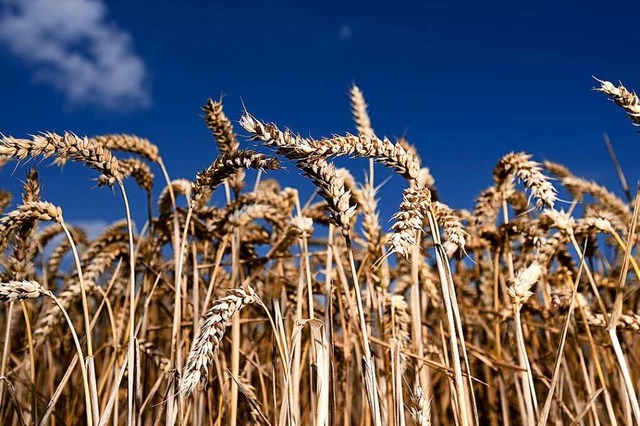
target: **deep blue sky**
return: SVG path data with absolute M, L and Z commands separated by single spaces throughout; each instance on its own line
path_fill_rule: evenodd
M 432 172 L 443 200 L 455 207 L 471 207 L 474 197 L 491 182 L 491 170 L 496 161 L 508 151 L 528 151 L 538 160 L 549 159 L 566 164 L 577 174 L 620 188 L 602 140 L 602 132 L 608 131 L 632 186 L 640 175 L 640 137 L 621 111 L 601 94 L 589 90 L 596 84 L 591 75 L 615 81 L 640 90 L 640 57 L 638 53 L 640 2 L 545 1 L 474 4 L 452 1 L 430 2 L 213 2 L 64 0 L 68 3 L 102 4 L 106 27 L 128 34 L 131 52 L 143 66 L 142 92 L 130 99 L 118 92 L 113 100 L 92 85 L 73 98 L 74 79 L 65 74 L 49 79 L 49 68 L 29 58 L 30 48 L 20 57 L 8 42 L 0 46 L 0 133 L 20 136 L 45 130 L 68 131 L 90 135 L 115 132 L 135 133 L 153 140 L 159 147 L 173 177 L 191 177 L 215 157 L 215 145 L 202 120 L 200 108 L 206 98 L 224 96 L 227 114 L 233 119 L 240 118 L 242 100 L 254 115 L 313 137 L 353 131 L 347 92 L 352 81 L 364 89 L 374 128 L 379 135 L 398 136 L 404 134 L 417 146 Z M 94 173 L 70 164 L 61 172 L 43 162 L 38 169 L 45 178 L 45 198 L 62 206 L 71 221 L 121 218 L 119 200 L 103 189 L 91 189 Z M 386 215 L 393 210 L 401 180 L 395 177 L 384 190 Z M 15 186 L 25 173 L 7 166 L 0 174 L 3 186 Z M 284 185 L 298 185 L 297 171 L 292 167 L 278 175 Z M 353 171 L 360 178 L 365 163 L 356 162 Z M 86 54 L 82 39 L 71 47 Z M 0 0 L 5 15 L 13 0 Z M 144 200 L 133 190 L 139 212 Z

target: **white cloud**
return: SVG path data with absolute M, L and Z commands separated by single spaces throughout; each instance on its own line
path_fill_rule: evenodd
M 72 225 L 77 227 L 81 229 L 86 233 L 89 240 L 93 240 L 103 233 L 112 223 L 102 220 L 79 220 L 71 223 Z
M 111 108 L 146 107 L 150 102 L 147 73 L 142 58 L 134 52 L 129 34 L 107 20 L 107 9 L 103 0 L 0 0 L 2 11 L 0 18 L 0 43 L 4 44 L 11 53 L 31 65 L 37 79 L 51 84 L 64 93 L 68 100 L 75 104 L 88 104 Z

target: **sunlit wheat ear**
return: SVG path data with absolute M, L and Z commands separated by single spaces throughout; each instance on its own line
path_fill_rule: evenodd
M 208 99 L 206 104 L 202 108 L 207 126 L 213 134 L 220 153 L 232 152 L 238 150 L 240 145 L 231 122 L 224 113 L 222 101 L 215 101 Z M 228 181 L 231 187 L 237 194 L 241 191 L 244 185 L 244 176 L 245 174 L 243 170 L 239 170 L 237 173 L 230 177 Z
M 118 160 L 112 155 L 109 149 L 94 141 L 90 140 L 86 137 L 83 138 L 68 132 L 61 136 L 54 133 L 44 133 L 44 137 L 52 143 L 56 148 L 56 152 L 58 156 L 71 158 L 75 161 L 83 163 L 87 166 L 96 170 L 103 174 L 117 179 L 121 178 Z
M 50 294 L 50 292 L 41 286 L 38 282 L 31 280 L 27 280 L 23 281 L 12 281 L 0 283 L 0 303 L 6 303 L 18 300 L 33 299 Z
M 395 294 L 393 295 L 388 295 L 385 297 L 384 304 L 385 311 L 384 312 L 383 322 L 386 332 L 398 339 L 401 345 L 406 345 L 409 341 L 410 337 L 409 333 L 411 318 L 408 312 L 408 305 L 404 295 Z
M 118 179 L 120 178 L 118 162 L 108 149 L 97 143 L 70 133 L 66 133 L 62 136 L 49 132 L 34 136 L 30 139 L 19 139 L 3 136 L 0 141 L 0 158 L 13 158 L 20 160 L 41 156 L 47 158 L 54 156 L 68 158 L 86 165 L 106 175 Z
M 568 177 L 573 176 L 573 173 L 565 166 L 559 163 L 556 163 L 551 161 L 545 160 L 543 163 L 545 169 L 550 173 L 555 176 L 562 179 Z
M 474 207 L 472 213 L 473 221 L 473 225 L 477 228 L 476 232 L 482 232 L 488 229 L 495 228 L 501 204 L 501 194 L 496 186 L 490 186 L 481 192 L 479 196 L 476 198 Z
M 28 202 L 18 207 L 17 209 L 10 212 L 5 216 L 0 219 L 0 239 L 6 239 L 7 236 L 25 223 L 36 220 L 62 222 L 62 212 L 60 208 L 48 202 Z
M 363 235 L 365 238 L 367 246 L 367 251 L 373 261 L 377 260 L 382 254 L 382 231 L 379 220 L 378 207 L 377 188 L 365 184 L 361 189 L 361 201 L 360 205 L 363 215 L 362 221 Z
M 616 195 L 597 183 L 573 176 L 569 176 L 561 179 L 561 182 L 574 197 L 581 198 L 584 194 L 588 194 L 601 203 L 604 208 L 619 217 L 623 222 L 628 223 L 631 221 L 631 212 L 628 204 Z
M 238 209 L 233 211 L 229 216 L 227 216 L 222 224 L 223 229 L 227 232 L 232 232 L 234 227 L 241 229 L 246 226 L 252 221 L 258 219 L 265 219 L 275 226 L 273 227 L 277 229 L 282 229 L 286 227 L 285 223 L 286 221 L 285 217 L 279 210 L 268 204 L 247 204 Z
M 431 173 L 429 168 L 425 167 L 419 168 L 418 174 L 416 180 L 419 186 L 421 186 L 429 188 L 433 188 L 435 184 L 435 180 Z
M 525 269 L 519 272 L 507 288 L 507 292 L 516 306 L 520 306 L 525 303 L 533 294 L 531 291 L 532 287 L 539 281 L 542 276 L 543 270 L 541 265 L 536 262 Z
M 432 205 L 434 214 L 438 223 L 444 230 L 446 240 L 460 250 L 464 252 L 465 248 L 467 232 L 465 231 L 461 222 L 461 219 L 457 212 L 456 212 L 445 204 L 438 202 L 434 202 Z
M 154 176 L 149 166 L 141 160 L 137 158 L 127 158 L 119 161 L 121 179 L 125 179 L 131 177 L 134 179 L 139 187 L 149 193 L 153 191 Z M 117 183 L 116 179 L 112 176 L 103 175 L 98 176 L 98 186 L 112 186 Z
M 38 176 L 38 173 L 35 167 L 32 167 L 28 170 L 26 179 L 23 185 L 23 202 L 37 202 L 41 200 L 41 183 Z
M 336 168 L 335 171 L 339 179 L 341 179 L 344 183 L 345 189 L 350 192 L 351 196 L 351 203 L 359 206 L 362 202 L 363 195 L 361 190 L 357 184 L 355 178 L 347 168 L 342 167 L 340 168 Z
M 212 191 L 217 187 L 226 179 L 232 176 L 239 171 L 245 169 L 270 170 L 277 170 L 280 166 L 278 160 L 256 152 L 251 150 L 237 150 L 239 151 L 228 152 L 221 155 L 205 170 L 197 174 L 192 193 L 193 200 L 197 202 L 204 196 Z
M 317 156 L 316 148 L 310 144 L 310 140 L 293 133 L 287 129 L 283 132 L 274 124 L 268 123 L 263 123 L 245 111 L 240 119 L 239 123 L 242 128 L 251 134 L 251 140 L 263 142 L 267 146 L 277 148 L 279 154 L 283 155 L 290 159 L 294 160 L 305 159 L 312 155 Z
M 363 93 L 359 87 L 354 84 L 349 91 L 352 110 L 352 114 L 358 133 L 370 137 L 374 136 L 374 132 L 372 128 L 370 118 L 367 109 L 367 105 L 365 101 Z
M 398 212 L 393 215 L 394 224 L 392 226 L 393 233 L 388 242 L 392 246 L 389 254 L 396 253 L 407 258 L 411 252 L 412 247 L 419 243 L 416 238 L 417 232 L 422 232 L 422 226 L 425 215 L 431 203 L 431 197 L 430 192 L 427 188 L 421 187 L 409 187 L 403 191 L 403 199 Z
M 409 410 L 410 415 L 416 426 L 431 426 L 431 405 L 430 401 L 427 401 L 425 397 L 424 392 L 421 386 L 416 386 L 415 391 L 410 394 L 412 404 Z
M 99 251 L 95 251 L 97 247 L 93 246 L 88 249 L 96 253 L 87 259 L 83 254 L 83 261 L 82 270 L 85 289 L 87 293 L 91 293 L 95 291 L 97 286 L 96 283 L 100 275 L 120 257 L 124 257 L 127 253 L 128 247 L 128 238 L 125 233 L 123 241 L 116 241 L 102 247 Z M 42 313 L 38 320 L 34 333 L 37 346 L 41 344 L 44 338 L 50 334 L 61 320 L 60 311 L 52 307 L 50 309 Z M 68 309 L 81 298 L 81 288 L 79 279 L 77 272 L 66 280 L 64 289 L 58 294 L 58 301 L 61 306 Z
M 137 154 L 152 162 L 156 162 L 160 159 L 158 147 L 146 138 L 142 138 L 134 135 L 122 134 L 109 134 L 90 138 L 90 141 L 102 146 L 110 150 L 116 151 L 120 151 Z
M 204 315 L 205 319 L 198 336 L 194 342 L 182 374 L 183 381 L 180 390 L 180 395 L 187 396 L 192 393 L 198 383 L 207 379 L 209 367 L 224 335 L 227 323 L 233 315 L 245 306 L 259 301 L 258 297 L 250 287 L 246 290 L 238 289 L 229 291 L 227 296 L 214 302 L 212 306 Z
M 624 330 L 631 331 L 635 333 L 640 333 L 640 314 L 631 313 L 629 314 L 621 314 L 617 326 L 620 330 Z M 586 315 L 589 325 L 605 328 L 607 327 L 610 319 L 607 315 L 600 313 L 593 314 L 590 310 L 586 310 Z
M 620 83 L 617 87 L 612 82 L 600 80 L 596 78 L 596 80 L 600 83 L 600 87 L 594 90 L 602 92 L 610 98 L 619 106 L 625 110 L 631 120 L 635 125 L 640 126 L 640 102 L 636 93 L 627 89 Z
M 221 101 L 213 101 L 212 99 L 208 99 L 206 103 L 202 108 L 207 126 L 211 131 L 215 138 L 216 143 L 221 153 L 224 153 L 234 151 L 238 149 L 240 145 L 238 141 L 231 122 L 224 113 L 223 109 L 223 105 Z
M 327 157 L 342 156 L 353 156 L 363 158 L 372 158 L 377 162 L 395 171 L 409 181 L 413 181 L 417 179 L 420 168 L 420 163 L 418 157 L 414 154 L 406 150 L 403 146 L 398 143 L 393 143 L 386 138 L 380 139 L 375 136 L 368 137 L 363 134 L 356 136 L 347 133 L 347 135 L 317 140 L 312 140 L 308 142 L 313 148 L 315 155 Z
M 523 153 L 511 153 L 504 156 L 498 163 L 493 172 L 495 182 L 497 186 L 501 186 L 507 182 L 516 179 L 522 181 L 525 187 L 530 190 L 531 196 L 536 202 L 536 207 L 540 209 L 547 207 L 552 208 L 557 198 L 555 189 L 546 176 L 542 172 L 539 163 L 530 160 L 531 155 Z
M 308 161 L 299 161 L 297 165 L 313 182 L 318 188 L 318 192 L 326 201 L 329 207 L 330 215 L 330 221 L 338 227 L 342 229 L 343 234 L 347 235 L 351 225 L 351 219 L 356 213 L 356 206 L 350 204 L 351 194 L 345 187 L 344 181 L 336 172 L 334 165 L 322 159 L 316 159 Z
M 184 179 L 178 179 L 171 181 L 170 184 L 175 195 L 181 195 L 190 200 L 193 184 L 190 180 Z M 160 214 L 167 213 L 171 212 L 172 205 L 170 193 L 168 185 L 162 191 L 158 199 L 158 209 Z

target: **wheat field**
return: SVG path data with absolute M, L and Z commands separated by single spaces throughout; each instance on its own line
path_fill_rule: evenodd
M 220 101 L 207 100 L 202 113 L 220 151 L 209 167 L 189 177 L 172 180 L 157 146 L 142 137 L 120 134 L 86 137 L 73 134 L 38 133 L 27 138 L 0 136 L 0 165 L 15 167 L 14 179 L 24 179 L 21 195 L 0 190 L 0 354 L 0 424 L 5 425 L 400 425 L 639 425 L 640 345 L 640 272 L 636 248 L 640 199 L 627 189 L 624 198 L 597 183 L 575 175 L 560 163 L 541 162 L 524 152 L 507 153 L 492 169 L 493 184 L 469 202 L 470 211 L 447 207 L 417 149 L 406 140 L 376 136 L 362 91 L 354 85 L 350 92 L 355 132 L 322 139 L 305 137 L 244 112 L 237 122 L 229 120 Z M 59 166 L 73 162 L 96 171 L 98 186 L 112 187 L 121 199 L 122 218 L 95 238 L 65 221 L 65 212 L 45 196 L 35 166 L 44 158 Z M 379 202 L 386 194 L 375 171 L 385 167 L 402 179 L 405 187 L 390 230 L 380 219 Z M 634 91 L 598 79 L 598 89 L 625 111 L 633 124 L 640 125 L 640 103 Z M 286 166 L 309 179 L 318 191 L 314 199 L 303 198 L 298 190 L 270 177 L 270 172 Z M 148 220 L 139 228 L 133 223 L 127 187 L 135 185 L 147 193 Z M 340 157 L 366 159 L 370 168 L 361 180 L 334 162 Z

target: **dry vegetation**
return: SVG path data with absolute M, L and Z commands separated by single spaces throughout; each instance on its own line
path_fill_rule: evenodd
M 116 187 L 122 196 L 124 217 L 91 241 L 82 230 L 65 223 L 63 210 L 44 200 L 36 170 L 27 170 L 22 194 L 12 203 L 10 194 L 0 190 L 0 246 L 4 252 L 0 262 L 0 423 L 4 425 L 43 424 L 191 424 L 195 425 L 246 424 L 295 425 L 579 424 L 594 425 L 640 424 L 637 389 L 640 382 L 638 293 L 640 272 L 634 253 L 640 201 L 621 198 L 596 183 L 577 177 L 559 163 L 538 163 L 525 153 L 509 153 L 493 169 L 494 184 L 479 194 L 472 211 L 454 211 L 437 198 L 433 179 L 412 144 L 375 136 L 361 90 L 354 86 L 350 94 L 357 133 L 323 139 L 305 138 L 244 113 L 239 123 L 256 151 L 244 149 L 220 102 L 209 100 L 202 110 L 217 144 L 221 155 L 193 179 L 170 180 L 158 148 L 146 139 L 128 135 L 110 135 L 91 138 L 43 133 L 24 140 L 3 135 L 0 141 L 0 163 L 52 157 L 57 165 L 75 161 L 99 172 L 98 185 Z M 379 218 L 376 163 L 406 179 L 402 202 L 387 233 Z M 282 187 L 268 176 L 282 161 L 314 182 L 319 197 L 305 204 L 295 188 Z M 125 186 L 135 184 L 148 193 L 150 221 L 135 233 Z M 600 89 L 640 124 L 640 106 L 634 93 L 603 80 Z M 348 170 L 335 167 L 334 159 L 343 156 L 369 159 L 370 169 L 363 183 L 357 183 Z M 161 170 L 163 191 L 153 201 L 154 169 Z M 245 169 L 257 169 L 259 180 L 249 182 Z M 573 201 L 558 210 L 556 194 Z

